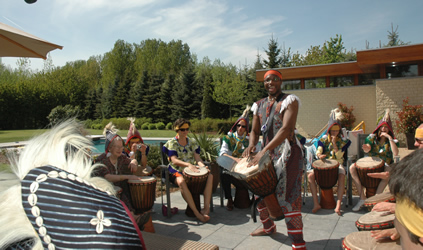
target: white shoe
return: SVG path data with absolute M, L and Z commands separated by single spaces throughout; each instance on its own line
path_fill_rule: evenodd
M 359 211 L 364 204 L 365 202 L 365 200 L 361 200 L 361 198 L 356 205 L 352 208 L 352 211 L 357 212 Z

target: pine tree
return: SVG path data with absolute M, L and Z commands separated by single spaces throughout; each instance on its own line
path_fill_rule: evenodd
M 268 60 L 263 60 L 264 64 L 266 67 L 267 68 L 277 68 L 281 66 L 282 61 L 280 56 L 281 50 L 278 46 L 278 41 L 273 38 L 273 34 L 269 42 L 268 43 L 268 50 L 265 50 L 266 53 L 268 57 Z

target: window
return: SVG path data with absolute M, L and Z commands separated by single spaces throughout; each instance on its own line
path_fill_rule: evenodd
M 301 89 L 301 80 L 286 80 L 288 81 L 283 81 L 283 85 L 282 89 L 285 90 L 294 90 Z
M 416 64 L 409 64 L 407 65 L 387 65 L 385 69 L 386 69 L 386 78 L 391 79 L 391 78 L 402 77 L 410 77 L 417 76 L 418 74 L 418 68 Z
M 353 86 L 354 84 L 354 77 L 352 76 L 342 76 L 338 77 L 330 77 L 330 87 L 338 87 Z
M 368 74 L 363 74 L 359 75 L 358 85 L 371 85 L 375 84 L 375 80 L 380 78 L 380 77 L 379 73 L 372 73 Z
M 311 79 L 306 79 L 305 82 L 305 89 L 318 88 L 324 88 L 326 87 L 326 83 L 325 78 L 313 78 Z

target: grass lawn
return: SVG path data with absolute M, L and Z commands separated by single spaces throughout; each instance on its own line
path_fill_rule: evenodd
M 47 129 L 37 129 L 33 130 L 0 130 L 0 143 L 26 141 L 37 135 L 41 134 L 47 131 Z M 172 130 L 139 130 L 142 137 L 173 137 L 176 133 Z M 102 135 L 103 130 L 88 129 L 89 134 L 94 135 Z M 119 130 L 118 133 L 120 136 L 125 137 L 127 136 L 128 130 Z
M 4 171 L 8 171 L 9 173 L 10 169 L 10 165 L 8 164 L 0 163 L 0 172 Z

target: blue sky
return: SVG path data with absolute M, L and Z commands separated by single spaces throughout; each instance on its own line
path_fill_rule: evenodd
M 397 26 L 401 40 L 412 44 L 423 43 L 423 1 L 419 0 L 394 1 L 390 0 L 315 0 L 279 1 L 263 0 L 259 1 L 245 0 L 131 0 L 39 0 L 33 4 L 27 4 L 22 0 L 1 0 L 0 5 L 0 22 L 23 30 L 48 41 L 64 46 L 63 50 L 55 50 L 50 53 L 54 65 L 61 66 L 70 61 L 85 60 L 94 55 L 102 55 L 111 50 L 118 39 L 137 44 L 146 39 L 160 39 L 167 42 L 171 40 L 181 40 L 189 45 L 191 53 L 196 53 L 199 60 L 206 56 L 212 60 L 219 59 L 227 64 L 231 63 L 237 66 L 254 63 L 258 52 L 265 58 L 264 50 L 272 35 L 280 45 L 284 44 L 294 52 L 304 53 L 311 46 L 321 45 L 337 34 L 341 34 L 346 49 L 364 50 L 367 39 L 371 48 L 377 48 L 380 42 L 386 45 L 388 32 L 391 28 L 391 23 Z M 31 69 L 43 69 L 43 59 L 31 59 Z M 4 64 L 16 67 L 17 58 L 1 58 Z

